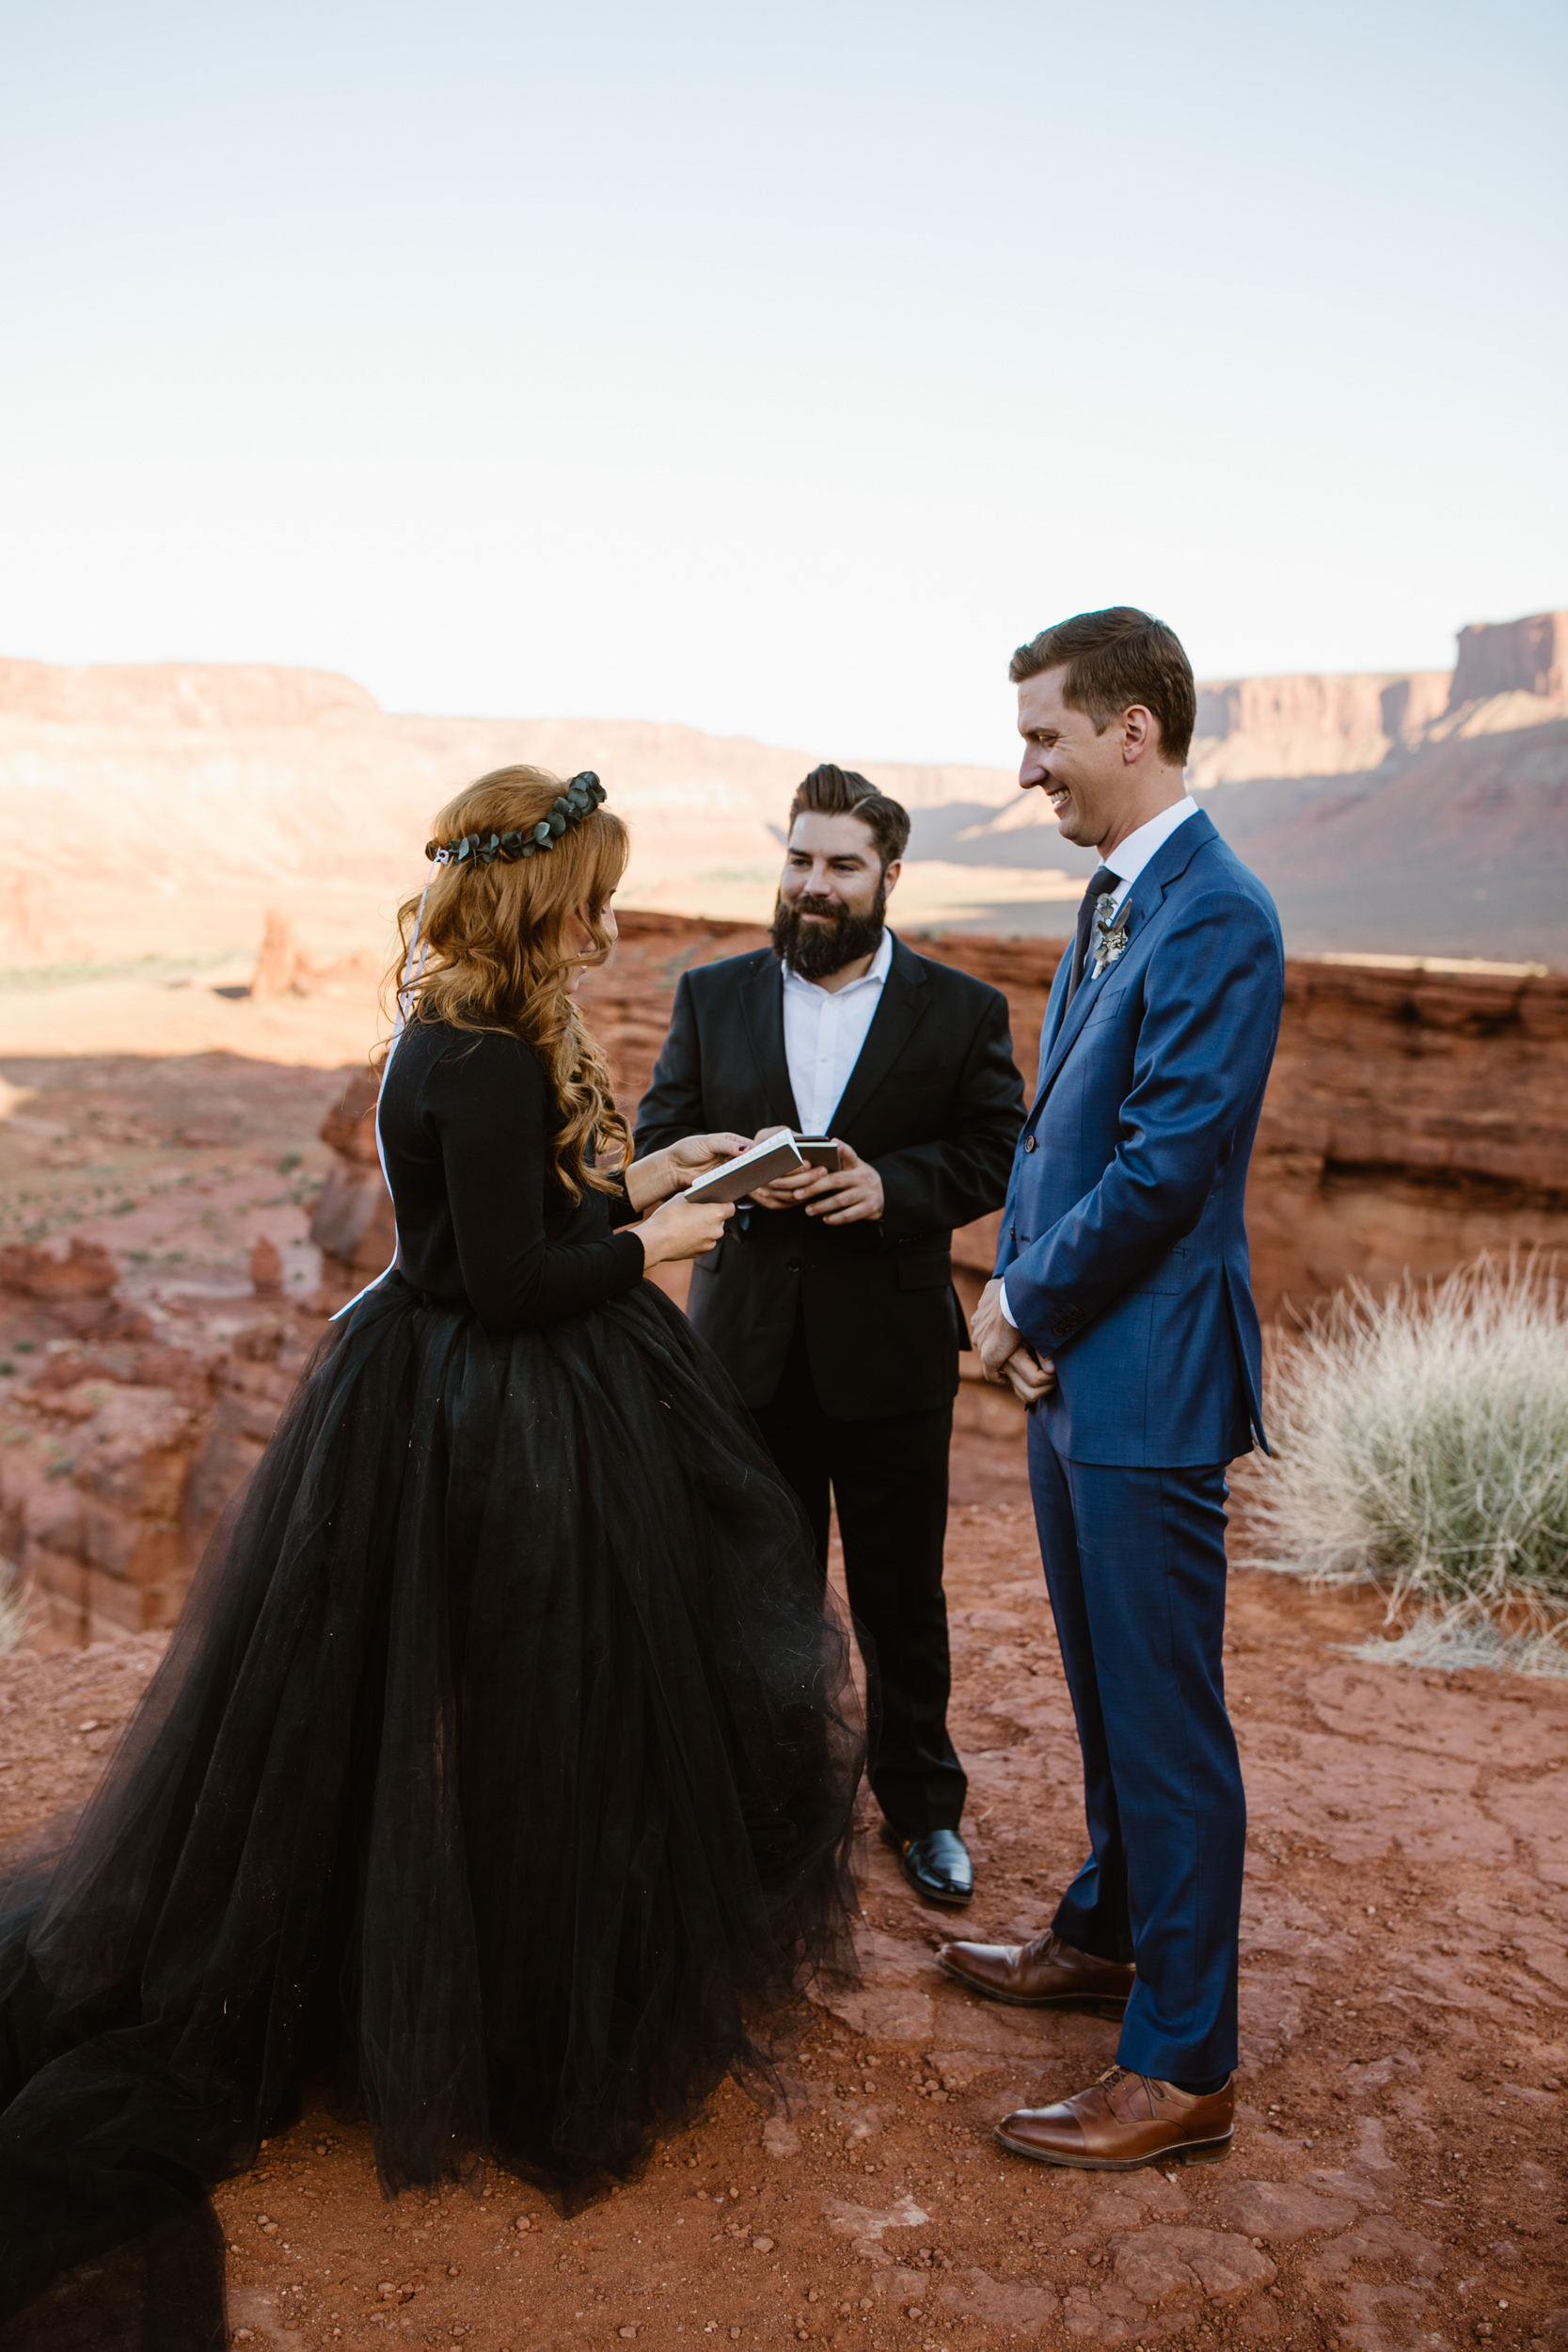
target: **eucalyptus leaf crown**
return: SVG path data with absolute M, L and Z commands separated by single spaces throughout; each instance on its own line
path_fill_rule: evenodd
M 489 866 L 498 859 L 509 863 L 552 850 L 559 839 L 570 829 L 580 823 L 607 801 L 608 795 L 595 773 L 586 771 L 573 777 L 552 804 L 548 814 L 529 831 L 489 834 L 467 834 L 457 844 L 444 845 L 433 840 L 425 845 L 425 856 L 438 866 Z

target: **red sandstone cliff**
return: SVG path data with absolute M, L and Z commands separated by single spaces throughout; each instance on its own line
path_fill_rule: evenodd
M 1433 730 L 1446 737 L 1459 727 L 1486 732 L 1568 717 L 1568 612 L 1545 612 L 1501 624 L 1476 624 L 1460 629 L 1453 671 L 1260 676 L 1200 683 L 1191 773 L 1196 784 L 1332 776 L 1376 769 L 1393 756 L 1417 750 Z M 1513 706 L 1505 712 L 1482 708 L 1501 699 Z
M 323 1128 L 336 1159 L 310 1228 L 324 1253 L 323 1296 L 304 1312 L 282 1305 L 276 1248 L 253 1250 L 254 1320 L 225 1345 L 157 1335 L 114 1295 L 119 1268 L 104 1248 L 79 1242 L 64 1255 L 15 1245 L 0 1252 L 0 1283 L 11 1322 L 27 1321 L 43 1360 L 6 1405 L 0 1447 L 0 1549 L 23 1570 L 44 1638 L 74 1644 L 172 1623 L 207 1533 L 265 1442 L 327 1308 L 379 1272 L 392 1251 L 391 1216 L 373 1147 L 373 1081 L 356 1075 Z M 1480 1249 L 1568 1246 L 1568 978 L 1338 966 L 1291 961 L 1281 1043 L 1255 1153 L 1248 1204 L 1258 1296 L 1265 1320 L 1319 1297 L 1354 1277 L 1379 1287 L 1404 1273 L 1439 1274 Z M 757 929 L 626 914 L 616 963 L 586 983 L 584 1007 L 609 1049 L 624 1104 L 632 1108 L 650 1077 L 680 971 L 761 943 Z M 1020 1066 L 1033 1071 L 1046 997 L 1060 951 L 1054 944 L 944 936 L 916 942 L 925 952 L 972 970 L 1006 991 Z M 996 1218 L 956 1236 L 957 1279 L 972 1300 L 992 1266 Z M 1006 1412 L 990 1391 L 965 1392 L 970 1420 Z
M 1472 625 L 1459 630 L 1457 659 L 1447 704 L 1450 711 L 1503 693 L 1521 692 L 1544 698 L 1568 699 L 1568 612 L 1551 612 L 1500 624 Z
M 194 664 L 74 668 L 0 660 L 0 964 L 227 954 L 281 905 L 306 943 L 277 941 L 262 984 L 369 949 L 379 964 L 391 904 L 424 878 L 419 851 L 435 808 L 475 773 L 507 759 L 600 769 L 635 832 L 627 903 L 754 920 L 770 905 L 781 822 L 794 784 L 817 756 L 857 756 L 845 745 L 794 751 L 654 723 L 394 717 L 349 680 L 305 671 Z M 1568 960 L 1565 796 L 1568 792 L 1568 614 L 1545 613 L 1462 631 L 1455 671 L 1217 680 L 1202 687 L 1192 774 L 1213 816 L 1276 892 L 1291 946 Z M 1063 847 L 1037 793 L 1021 798 L 1009 769 L 862 762 L 917 818 L 902 895 L 905 922 L 985 932 L 1066 935 L 1090 861 Z M 75 842 L 69 881 L 48 844 Z
M 98 1335 L 46 1358 L 40 1374 L 10 1403 L 0 1451 L 0 1546 L 22 1578 L 36 1632 L 47 1643 L 83 1644 L 166 1627 L 176 1620 L 207 1537 L 224 1506 L 260 1456 L 309 1347 L 311 1327 L 292 1316 L 273 1313 L 239 1333 L 228 1347 L 118 1344 Z
M 1242 678 L 1200 685 L 1192 771 L 1196 784 L 1342 773 L 1375 768 L 1396 748 L 1412 746 L 1449 707 L 1450 675 L 1446 672 Z

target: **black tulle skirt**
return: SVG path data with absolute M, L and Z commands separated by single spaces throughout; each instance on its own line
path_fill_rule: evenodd
M 550 1327 L 495 1337 L 468 1313 L 428 1304 L 394 1275 L 336 1327 L 298 1389 L 268 1453 L 214 1541 L 166 1655 L 87 1812 L 60 1853 L 0 1898 L 0 2313 L 23 2312 L 0 2342 L 194 2346 L 224 2341 L 220 2243 L 205 2185 L 245 2168 L 313 2085 L 369 2121 L 388 2189 L 466 2175 L 490 2158 L 571 2196 L 635 2167 L 653 2131 L 691 2112 L 724 2073 L 759 2062 L 769 2017 L 815 1968 L 852 1966 L 847 1839 L 863 1755 L 847 1627 L 825 1590 L 804 1523 L 717 1360 L 653 1286 Z M 83 2263 L 103 2284 L 33 2298 Z

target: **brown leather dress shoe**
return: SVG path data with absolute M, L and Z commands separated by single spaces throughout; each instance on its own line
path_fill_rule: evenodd
M 1045 2108 L 1021 2110 L 1007 2116 L 993 2135 L 1003 2148 L 1034 2160 L 1076 2169 L 1120 2171 L 1161 2161 L 1219 2161 L 1228 2154 L 1234 2127 L 1234 2081 L 1209 2096 L 1193 2096 L 1168 2082 L 1113 2067 L 1086 2090 Z
M 967 1988 L 993 1999 L 1022 2006 L 1045 2006 L 1071 2002 L 1091 2002 L 1103 2013 L 1119 2016 L 1124 2010 L 1135 1978 L 1132 1965 L 1108 1962 L 1078 1951 L 1049 1930 L 1022 1946 L 953 1942 L 942 1947 L 937 1955 L 938 1966 Z

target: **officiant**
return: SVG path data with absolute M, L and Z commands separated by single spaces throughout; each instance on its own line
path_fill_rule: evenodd
M 826 1565 L 831 1505 L 837 1509 L 849 1601 L 873 1670 L 873 1788 L 907 1877 L 926 1899 L 956 1907 L 971 1899 L 974 1874 L 960 1831 L 967 1780 L 946 1728 L 951 1670 L 942 1577 L 953 1406 L 967 1333 L 951 1278 L 951 1232 L 1001 1206 L 1024 1109 L 1004 995 L 982 980 L 915 953 L 885 927 L 911 828 L 907 812 L 861 775 L 824 764 L 805 778 L 793 799 L 770 946 L 688 972 L 679 984 L 669 1032 L 637 1120 L 639 1153 L 716 1129 L 759 1135 L 779 1127 L 837 1142 L 837 1167 L 812 1167 L 760 1189 L 693 1273 L 689 1313 L 739 1386 L 783 1473 L 802 1502 Z

